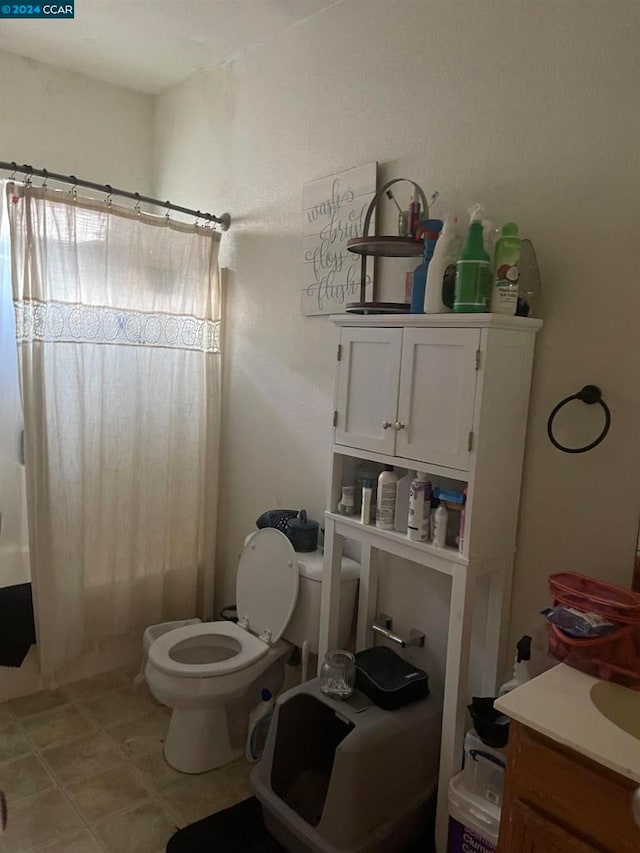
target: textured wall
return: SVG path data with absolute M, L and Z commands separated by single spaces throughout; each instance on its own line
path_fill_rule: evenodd
M 78 73 L 69 72 L 0 50 L 0 108 L 2 115 L 0 126 L 0 160 L 28 163 L 35 166 L 146 193 L 151 187 L 152 99 L 119 87 L 97 81 Z
M 199 208 L 230 209 L 235 223 L 225 242 L 223 262 L 228 265 L 228 336 L 217 606 L 233 601 L 235 566 L 243 538 L 260 512 L 271 506 L 305 506 L 318 518 L 324 506 L 332 405 L 336 332 L 325 318 L 302 319 L 299 314 L 301 189 L 304 182 L 373 160 L 383 164 L 381 179 L 402 174 L 443 192 L 439 213 L 482 199 L 495 222 L 514 219 L 537 246 L 545 287 L 545 328 L 539 336 L 529 424 L 512 616 L 512 638 L 539 625 L 538 611 L 546 602 L 546 575 L 573 567 L 621 581 L 630 579 L 640 499 L 640 378 L 637 329 L 640 303 L 635 246 L 640 194 L 638 85 L 640 81 L 640 6 L 635 2 L 451 0 L 345 1 L 263 45 L 234 65 L 202 72 L 159 98 L 156 114 L 155 174 L 161 197 L 181 197 Z M 414 566 L 393 564 L 384 575 L 381 604 L 397 618 L 397 628 L 422 627 L 430 638 L 425 663 L 441 675 L 448 583 Z M 564 456 L 552 448 L 545 435 L 546 415 L 557 400 L 588 382 L 600 383 L 613 410 L 613 425 L 607 443 L 585 456 Z M 571 413 L 577 430 L 589 434 L 599 428 L 598 413 L 585 408 Z M 399 297 L 403 267 L 386 266 L 383 293 Z

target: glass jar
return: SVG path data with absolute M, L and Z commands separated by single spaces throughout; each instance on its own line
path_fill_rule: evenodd
M 355 683 L 355 658 L 349 651 L 337 650 L 326 654 L 321 670 L 320 679 L 321 679 L 320 688 L 323 693 L 335 699 L 347 699 L 353 694 Z

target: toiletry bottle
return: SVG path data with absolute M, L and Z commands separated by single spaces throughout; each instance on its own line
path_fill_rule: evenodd
M 483 313 L 489 310 L 490 289 L 489 284 L 489 256 L 485 250 L 483 239 L 483 226 L 481 221 L 475 219 L 470 225 L 466 241 L 460 257 L 456 265 L 456 278 L 453 311 L 459 313 Z
M 249 762 L 254 763 L 260 759 L 264 750 L 270 722 L 274 711 L 275 699 L 269 689 L 263 688 L 261 692 L 261 702 L 250 711 L 246 745 L 245 750 L 245 757 Z
M 372 500 L 373 490 L 371 480 L 364 480 L 362 488 L 361 515 L 361 523 L 364 525 L 370 525 L 372 521 L 371 516 Z
M 424 250 L 421 264 L 414 270 L 412 281 L 410 309 L 410 313 L 424 313 L 424 306 L 426 282 L 428 271 L 438 237 L 442 227 L 442 220 L 425 220 L 419 224 L 424 230 Z
M 366 480 L 370 481 L 373 492 L 372 497 L 372 508 L 371 517 L 373 522 L 375 515 L 375 510 L 377 486 L 377 479 L 382 467 L 380 464 L 366 461 L 362 461 L 356 467 L 355 488 L 354 497 L 355 501 L 354 508 L 356 513 L 359 514 L 361 510 L 362 489 Z
M 464 549 L 464 539 L 466 519 L 466 507 L 467 489 L 463 489 L 464 501 L 460 514 L 460 524 L 458 540 L 458 548 L 461 553 Z
M 501 236 L 496 243 L 495 256 L 495 272 L 492 291 L 491 304 L 492 313 L 515 316 L 518 304 L 521 249 L 521 241 L 518 235 L 518 226 L 514 223 L 507 223 L 502 227 Z
M 409 499 L 411 483 L 414 478 L 414 472 L 409 471 L 404 475 L 397 480 L 396 493 L 395 529 L 400 532 L 405 533 L 407 529 L 407 521 L 409 505 Z
M 528 635 L 524 635 L 516 645 L 516 654 L 514 663 L 513 678 L 501 686 L 499 692 L 499 697 L 504 695 L 532 678 L 531 667 L 531 647 L 532 637 Z
M 433 538 L 432 543 L 434 547 L 444 548 L 446 543 L 448 520 L 448 512 L 444 504 L 441 500 L 438 506 L 434 513 L 432 522 L 433 526 Z
M 449 214 L 445 214 L 443 222 L 443 228 L 437 240 L 432 258 L 428 266 L 424 304 L 424 313 L 445 313 L 451 311 L 453 304 L 455 288 L 456 264 L 461 252 L 462 242 L 457 229 L 457 218 Z
M 398 479 L 392 465 L 385 465 L 385 469 L 380 475 L 378 479 L 377 507 L 376 518 L 376 526 L 385 530 L 394 530 L 395 524 L 396 488 Z
M 410 487 L 407 532 L 408 538 L 414 541 L 425 541 L 429 538 L 430 526 L 429 522 L 431 502 L 431 484 L 427 478 L 427 474 L 423 472 L 417 472 L 416 478 L 412 482 Z
M 338 505 L 338 513 L 345 515 L 353 515 L 355 511 L 354 506 L 354 486 L 342 486 L 342 496 L 339 504 Z
M 420 215 L 420 202 L 418 190 L 415 188 L 413 193 L 412 200 L 409 205 L 408 216 L 409 219 L 408 224 L 408 236 L 415 239 Z

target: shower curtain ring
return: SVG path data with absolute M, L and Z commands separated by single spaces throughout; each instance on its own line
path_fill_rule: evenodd
M 105 200 L 108 210 L 111 210 L 112 204 L 113 193 L 111 185 L 105 184 L 107 191 L 107 195 Z
M 165 205 L 167 209 L 165 215 L 165 221 L 167 224 L 170 220 L 170 207 L 171 203 L 168 199 L 165 203 Z
M 43 181 L 41 187 L 44 189 L 46 189 L 48 185 L 48 171 L 45 169 L 42 170 L 43 174 Z
M 18 167 L 16 162 L 15 161 L 11 161 L 11 165 L 13 170 L 10 176 L 10 181 L 15 181 L 17 173 L 17 169 Z
M 198 228 L 200 224 L 201 212 L 200 210 L 197 210 L 194 224 L 194 228 L 196 229 Z
M 135 211 L 137 216 L 140 216 L 141 211 L 140 202 L 140 194 L 136 192 L 135 191 L 134 196 L 137 200 L 135 205 L 134 208 Z
M 31 187 L 32 183 L 33 167 L 25 163 L 26 170 L 25 183 L 25 187 L 27 188 Z
M 72 198 L 74 202 L 77 201 L 77 187 L 78 185 L 76 176 L 72 175 L 69 176 L 73 182 L 73 184 L 70 191 Z

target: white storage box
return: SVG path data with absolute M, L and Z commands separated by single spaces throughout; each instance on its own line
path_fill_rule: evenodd
M 449 822 L 448 853 L 467 853 L 472 850 L 476 853 L 496 853 L 500 822 L 500 812 L 499 808 L 467 791 L 464 786 L 464 771 L 453 777 L 449 784 Z
M 466 790 L 498 807 L 502 804 L 507 753 L 507 748 L 498 749 L 486 746 L 481 740 L 473 728 L 465 735 L 464 750 L 464 785 Z

